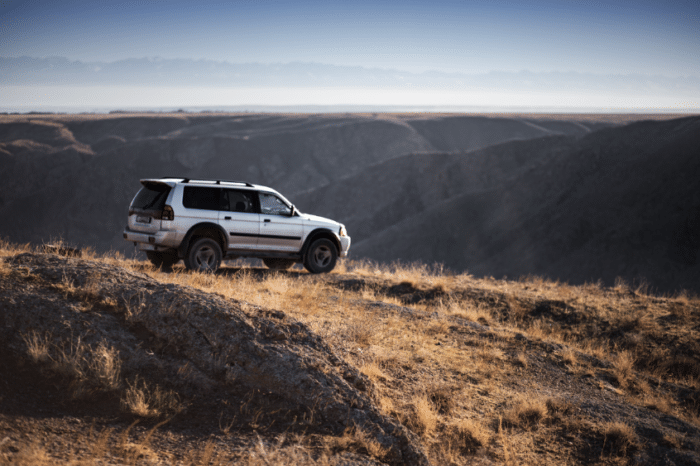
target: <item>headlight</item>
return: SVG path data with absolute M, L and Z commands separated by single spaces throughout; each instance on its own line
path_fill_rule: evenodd
M 347 232 L 345 227 L 343 226 L 341 226 L 339 232 L 339 236 L 343 237 L 347 236 Z

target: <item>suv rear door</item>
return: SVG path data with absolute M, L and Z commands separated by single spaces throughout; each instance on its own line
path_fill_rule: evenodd
M 143 186 L 132 201 L 129 209 L 128 224 L 128 228 L 133 231 L 150 234 L 154 233 L 160 230 L 163 209 L 172 188 L 167 184 L 162 182 L 147 180 L 142 181 Z

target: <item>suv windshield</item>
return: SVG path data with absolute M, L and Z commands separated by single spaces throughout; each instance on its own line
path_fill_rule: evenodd
M 166 199 L 171 189 L 168 185 L 160 183 L 149 183 L 140 190 L 132 203 L 132 208 L 162 210 L 165 204 Z

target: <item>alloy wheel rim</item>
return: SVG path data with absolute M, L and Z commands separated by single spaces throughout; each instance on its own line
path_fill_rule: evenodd
M 206 246 L 198 250 L 195 255 L 195 261 L 197 264 L 199 269 L 212 269 L 215 261 L 215 253 L 213 248 Z
M 316 248 L 313 255 L 315 264 L 321 267 L 325 267 L 330 263 L 331 259 L 331 252 L 329 247 L 325 246 L 320 246 Z

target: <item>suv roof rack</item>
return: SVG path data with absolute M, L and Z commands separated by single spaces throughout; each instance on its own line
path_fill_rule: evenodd
M 216 180 L 216 183 L 214 184 L 228 183 L 243 184 L 248 187 L 254 187 L 254 185 L 250 183 L 242 181 L 224 180 Z
M 254 185 L 248 182 L 243 181 L 225 180 L 200 180 L 203 181 L 208 181 L 206 182 L 214 181 L 216 185 L 220 185 L 222 183 L 227 183 L 242 184 L 248 187 L 254 187 Z M 160 179 L 170 178 L 177 179 L 183 179 L 182 183 L 184 184 L 188 183 L 193 180 L 188 178 L 176 176 L 165 176 Z

